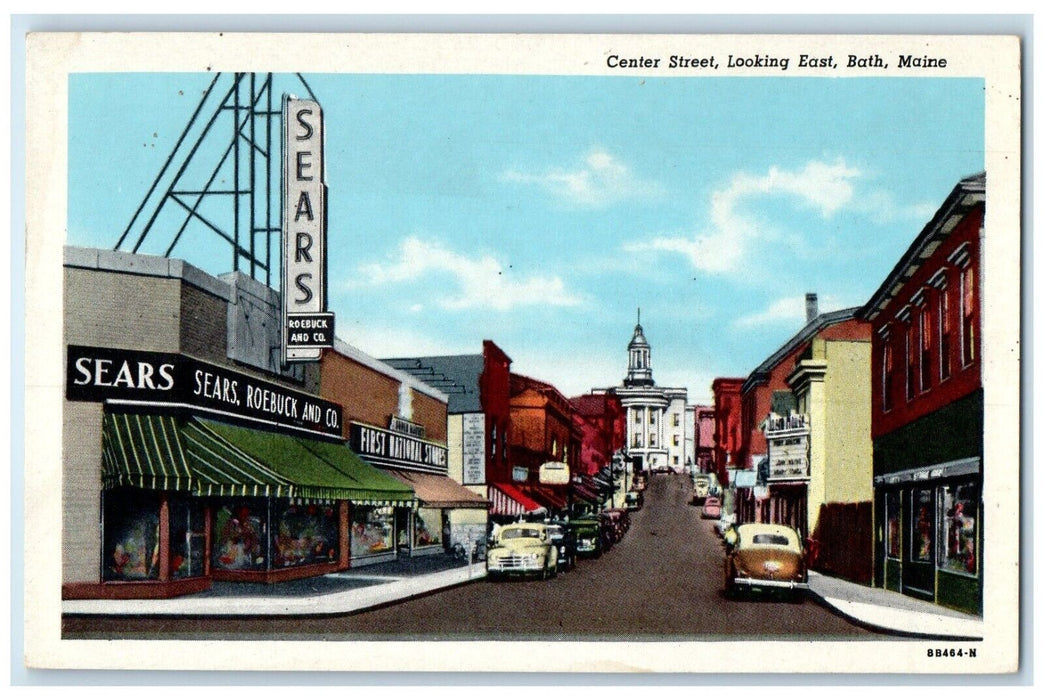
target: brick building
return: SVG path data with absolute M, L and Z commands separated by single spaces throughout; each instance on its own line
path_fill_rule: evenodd
M 875 539 L 874 581 L 877 585 L 973 613 L 982 611 L 983 539 L 982 506 L 983 461 L 982 316 L 981 290 L 985 203 L 985 172 L 959 182 L 858 314 L 872 324 L 872 414 Z

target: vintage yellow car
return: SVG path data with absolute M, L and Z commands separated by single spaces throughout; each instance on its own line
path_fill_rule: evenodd
M 730 597 L 735 597 L 742 592 L 787 592 L 801 599 L 808 589 L 808 578 L 805 554 L 800 537 L 794 529 L 783 525 L 764 523 L 746 523 L 728 529 L 725 534 L 726 557 L 725 562 L 725 593 Z
M 487 554 L 487 578 L 494 578 L 510 575 L 553 577 L 557 575 L 557 558 L 547 525 L 540 523 L 512 523 L 501 528 L 492 547 Z

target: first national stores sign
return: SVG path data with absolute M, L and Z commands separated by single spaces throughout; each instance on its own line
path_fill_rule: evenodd
M 322 350 L 333 346 L 334 332 L 334 316 L 326 311 L 326 243 L 327 225 L 325 171 L 323 158 L 324 138 L 322 109 L 317 101 L 285 97 L 283 103 L 284 143 L 283 182 L 283 216 L 282 227 L 283 247 L 282 292 L 283 314 L 283 362 L 315 361 L 320 359 Z
M 340 440 L 342 436 L 342 409 L 340 405 L 223 367 L 178 354 L 69 345 L 67 351 L 66 396 L 69 401 L 108 402 L 133 406 L 154 406 L 189 409 L 268 425 L 296 429 Z

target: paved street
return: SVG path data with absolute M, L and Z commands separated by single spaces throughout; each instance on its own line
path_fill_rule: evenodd
M 574 571 L 548 581 L 482 581 L 359 614 L 316 618 L 261 618 L 247 619 L 68 617 L 63 624 L 65 638 L 129 637 L 140 638 L 156 637 L 306 639 L 406 639 L 416 636 L 444 639 L 581 639 L 616 637 L 639 639 L 737 637 L 779 639 L 813 635 L 819 638 L 871 638 L 880 637 L 842 619 L 812 601 L 798 604 L 774 600 L 727 601 L 722 594 L 722 549 L 709 521 L 700 520 L 699 508 L 688 504 L 690 480 L 685 476 L 655 475 L 649 481 L 644 509 L 633 514 L 632 528 L 623 541 L 598 560 L 582 560 Z

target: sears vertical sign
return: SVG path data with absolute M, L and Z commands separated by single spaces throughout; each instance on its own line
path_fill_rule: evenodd
M 316 361 L 320 359 L 322 348 L 333 347 L 334 329 L 333 313 L 326 313 L 326 237 L 327 229 L 323 118 L 321 108 L 317 101 L 284 96 L 283 105 L 283 234 L 282 283 L 283 325 L 283 362 Z

